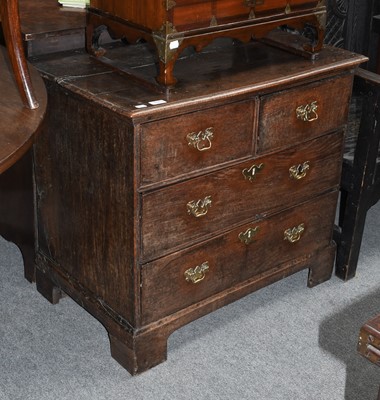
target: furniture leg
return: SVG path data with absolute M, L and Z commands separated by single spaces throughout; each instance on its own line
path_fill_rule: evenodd
M 347 280 L 353 278 L 355 275 L 360 251 L 367 211 L 367 197 L 359 188 L 360 193 L 349 193 L 345 203 L 345 209 L 343 221 L 341 227 L 341 237 L 337 252 L 336 271 L 336 275 L 343 280 Z
M 341 212 L 339 222 L 341 230 L 337 253 L 336 266 L 336 275 L 345 281 L 355 276 L 367 212 L 370 207 L 378 201 L 378 189 L 376 189 L 376 168 L 380 136 L 380 129 L 379 125 L 380 113 L 378 105 L 380 97 L 380 82 L 377 75 L 360 69 L 355 78 L 356 88 L 364 99 L 362 115 L 353 164 L 344 163 L 342 168 L 347 170 L 342 179 L 342 192 L 348 191 L 343 196 L 343 208 Z
M 62 297 L 63 297 L 61 289 L 55 285 L 47 274 L 36 268 L 36 272 L 35 276 L 36 280 L 36 285 L 38 292 L 42 294 L 49 302 L 53 304 L 57 304 Z
M 133 375 L 143 372 L 165 361 L 167 357 L 167 342 L 168 336 L 165 329 L 161 329 L 133 337 L 128 339 L 132 342 L 130 345 L 126 344 L 128 340 L 123 340 L 109 334 L 111 353 L 113 358 Z
M 308 287 L 312 288 L 313 287 L 330 279 L 331 277 L 334 265 L 334 261 L 336 252 L 336 247 L 333 243 L 331 246 L 321 251 L 314 257 L 312 266 L 309 268 L 308 283 Z

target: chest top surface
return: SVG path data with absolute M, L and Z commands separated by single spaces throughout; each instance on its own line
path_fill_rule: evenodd
M 118 72 L 83 52 L 76 52 L 38 57 L 32 61 L 45 78 L 58 82 L 62 87 L 127 117 L 140 121 L 155 119 L 155 115 L 165 116 L 199 108 L 201 104 L 212 101 L 215 105 L 244 98 L 251 95 L 263 94 L 316 80 L 353 69 L 366 60 L 365 57 L 342 49 L 329 47 L 324 48 L 317 60 L 312 61 L 257 42 L 240 45 L 233 44 L 228 40 L 221 40 L 200 53 L 188 52 L 176 64 L 176 72 L 181 79 L 176 88 L 163 90 L 154 85 L 155 66 L 149 48 L 144 45 L 111 48 L 108 53 L 118 67 Z M 132 65 L 139 65 L 135 70 L 137 75 L 142 76 L 147 86 L 120 72 L 123 68 L 128 69 Z

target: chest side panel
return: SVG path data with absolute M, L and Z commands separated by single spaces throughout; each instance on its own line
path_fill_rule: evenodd
M 38 227 L 38 251 L 44 256 L 52 260 L 69 279 L 79 284 L 129 321 L 133 321 L 135 284 L 134 269 L 134 244 L 135 238 L 134 225 L 135 201 L 133 172 L 134 168 L 133 129 L 122 119 L 84 99 L 76 97 L 53 84 L 48 86 L 50 109 L 60 111 L 50 112 L 46 124 L 47 130 L 41 134 L 35 146 L 36 192 Z

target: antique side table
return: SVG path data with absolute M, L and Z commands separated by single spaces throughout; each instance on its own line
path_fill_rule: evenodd
M 217 37 L 229 37 L 248 43 L 252 38 L 261 39 L 269 32 L 281 26 L 286 26 L 303 33 L 306 40 L 297 50 L 312 57 L 322 48 L 326 21 L 326 8 L 323 0 L 205 0 L 201 1 L 185 0 L 91 0 L 87 16 L 86 45 L 89 53 L 95 55 L 104 55 L 105 51 L 99 45 L 99 39 L 103 31 L 107 29 L 112 38 L 121 38 L 130 43 L 144 40 L 152 44 L 156 50 L 159 69 L 156 81 L 166 86 L 173 86 L 177 80 L 174 75 L 174 66 L 178 57 L 185 48 L 191 46 L 200 51 Z

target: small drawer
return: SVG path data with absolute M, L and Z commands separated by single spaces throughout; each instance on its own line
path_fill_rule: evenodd
M 141 291 L 142 311 L 142 323 L 146 324 L 157 320 L 209 297 L 248 279 L 274 269 L 281 264 L 302 257 L 306 257 L 315 251 L 328 246 L 331 240 L 337 195 L 334 191 L 296 207 L 263 220 L 256 220 L 206 242 L 142 266 L 142 287 Z
M 338 186 L 341 167 L 341 159 L 343 132 L 328 135 L 276 154 L 250 160 L 210 174 L 147 193 L 142 195 L 142 225 L 141 230 L 142 260 L 148 261 L 178 249 L 195 241 L 203 240 L 220 230 L 225 230 L 234 225 L 239 225 L 244 221 L 270 213 L 306 200 L 313 196 Z
M 253 154 L 253 143 L 254 101 L 229 104 L 228 105 L 145 124 L 141 126 L 141 186 L 150 184 L 198 171 L 230 161 L 247 157 Z
M 338 129 L 346 123 L 348 108 L 352 85 L 352 75 L 346 75 L 339 78 L 326 80 L 322 83 L 309 84 L 295 89 L 287 90 L 280 93 L 261 97 L 260 110 L 259 129 L 257 149 L 258 154 L 266 153 L 291 146 L 295 143 L 299 143 L 320 136 L 325 133 Z

